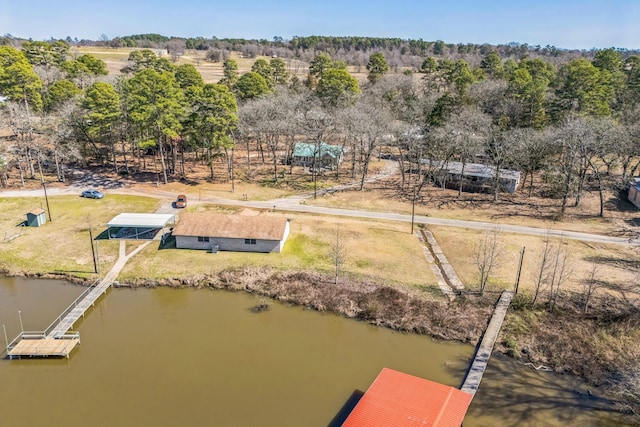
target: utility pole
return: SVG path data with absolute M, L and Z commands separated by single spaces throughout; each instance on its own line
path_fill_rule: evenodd
M 41 179 L 41 183 L 43 187 L 44 193 L 47 209 L 48 220 L 52 222 L 51 216 L 46 187 L 46 184 L 44 180 L 40 158 L 38 158 L 38 166 Z
M 412 204 L 411 223 L 411 233 L 413 236 L 414 231 L 415 211 L 416 193 L 416 189 L 415 185 L 413 191 Z
M 47 208 L 48 220 L 51 221 L 52 221 L 48 199 L 46 187 L 46 185 L 44 181 L 42 181 L 42 185 L 44 190 L 44 194 Z
M 234 193 L 235 189 L 234 169 L 234 148 L 232 148 L 231 151 L 230 173 L 231 177 L 231 192 Z
M 98 269 L 96 259 L 96 255 L 94 247 L 92 231 L 92 228 L 91 225 L 89 231 L 90 235 L 90 239 L 92 255 L 94 267 L 94 271 L 97 275 L 98 272 Z
M 516 295 L 518 292 L 521 274 L 523 262 L 523 260 L 525 252 L 526 247 L 522 247 L 521 253 L 517 273 L 516 281 L 514 287 L 514 291 Z

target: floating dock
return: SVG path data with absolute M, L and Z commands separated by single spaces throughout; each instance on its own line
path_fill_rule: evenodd
M 112 284 L 113 280 L 106 278 L 99 283 L 95 283 L 90 286 L 57 317 L 45 331 L 30 332 L 26 331 L 21 332 L 6 348 L 7 357 L 10 359 L 26 357 L 68 357 L 71 352 L 80 341 L 80 332 L 69 332 L 75 322 L 84 315 L 88 308 L 94 305 L 96 301 Z
M 151 241 L 146 242 L 138 247 L 127 256 L 125 252 L 125 241 L 120 241 L 119 258 L 113 267 L 102 280 L 95 282 L 90 286 L 55 319 L 45 331 L 31 332 L 22 331 L 19 335 L 6 346 L 6 354 L 9 359 L 28 357 L 64 357 L 69 358 L 70 353 L 80 342 L 80 332 L 69 332 L 77 320 L 84 316 L 87 310 L 95 304 L 96 300 L 108 290 L 127 261 L 134 255 L 149 245 Z
M 44 337 L 40 335 L 27 332 L 23 332 L 16 338 L 17 342 L 12 346 L 7 346 L 7 357 L 10 359 L 26 357 L 64 357 L 69 358 L 69 355 L 76 345 L 80 343 L 80 336 L 78 332 L 68 334 L 64 334 L 58 338 L 52 338 Z

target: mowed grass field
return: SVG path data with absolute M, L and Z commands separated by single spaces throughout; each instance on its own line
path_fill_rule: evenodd
M 71 50 L 71 55 L 78 56 L 85 54 L 90 54 L 105 62 L 110 76 L 116 76 L 120 74 L 120 70 L 126 65 L 129 54 L 133 51 L 143 49 L 141 48 L 115 48 L 88 46 L 74 47 Z M 187 64 L 191 64 L 195 66 L 201 74 L 206 83 L 217 83 L 223 76 L 222 61 L 218 62 L 213 62 L 206 59 L 207 51 L 187 50 L 175 62 L 176 65 Z M 302 79 L 306 77 L 309 65 L 308 63 L 297 59 L 287 58 L 283 58 L 290 75 L 295 75 Z M 252 58 L 245 58 L 237 52 L 231 52 L 230 57 L 238 62 L 238 70 L 241 75 L 250 71 L 253 64 L 257 59 L 264 59 L 270 61 L 271 57 L 259 56 Z M 354 77 L 360 81 L 366 81 L 367 74 L 365 67 L 361 67 L 360 72 L 354 67 L 349 67 L 349 71 Z M 169 54 L 167 58 L 172 59 Z
M 568 240 L 551 239 L 551 245 L 566 244 L 568 252 L 568 264 L 569 279 L 561 288 L 579 293 L 584 291 L 584 282 L 596 264 L 596 278 L 602 286 L 598 292 L 607 292 L 607 287 L 614 288 L 635 283 L 637 279 L 637 271 L 629 266 L 637 263 L 637 249 L 631 247 L 590 243 Z M 519 290 L 532 293 L 538 277 L 541 257 L 544 249 L 545 238 L 507 233 L 499 233 L 500 244 L 504 249 L 498 265 L 488 287 L 494 290 L 513 289 L 516 279 L 521 249 L 525 247 Z M 444 253 L 464 284 L 471 289 L 477 284 L 478 270 L 473 259 L 473 250 L 483 239 L 483 232 L 479 230 L 434 226 L 429 226 Z
M 245 211 L 241 214 L 257 215 L 284 216 L 290 220 L 290 234 L 282 253 L 259 254 L 255 253 L 221 252 L 213 254 L 202 251 L 167 249 L 158 250 L 157 246 L 150 246 L 128 263 L 121 275 L 122 281 L 140 277 L 153 279 L 191 277 L 206 274 L 215 274 L 228 268 L 265 267 L 284 270 L 312 270 L 330 274 L 334 272 L 334 261 L 331 254 L 338 233 L 344 245 L 346 257 L 341 274 L 345 277 L 368 279 L 383 283 L 421 288 L 436 286 L 435 278 L 425 260 L 420 242 L 408 232 L 407 225 L 374 221 L 362 221 L 333 217 L 316 217 L 308 215 L 273 212 Z M 230 213 L 230 209 L 201 205 L 191 208 L 200 212 L 206 211 Z
M 328 216 L 253 210 L 215 206 L 215 194 L 227 198 L 229 189 L 213 187 L 191 192 L 181 184 L 172 191 L 187 193 L 191 200 L 187 211 L 284 216 L 291 220 L 291 232 L 282 254 L 270 254 L 221 252 L 217 254 L 191 250 L 160 249 L 160 242 L 150 245 L 129 261 L 118 279 L 122 281 L 141 279 L 176 279 L 214 274 L 229 268 L 260 267 L 288 270 L 313 270 L 332 275 L 334 270 L 332 251 L 338 232 L 345 247 L 346 259 L 342 269 L 343 276 L 420 289 L 437 289 L 436 281 L 423 253 L 423 247 L 416 237 L 410 234 L 410 224 Z M 139 196 L 110 194 L 101 200 L 84 199 L 77 196 L 56 196 L 49 199 L 53 220 L 41 227 L 16 227 L 27 218 L 25 213 L 40 207 L 47 209 L 43 198 L 0 198 L 0 267 L 11 274 L 61 274 L 93 279 L 99 277 L 94 273 L 88 227 L 93 229 L 94 237 L 105 231 L 107 222 L 120 212 L 155 212 L 162 200 Z M 622 246 L 585 243 L 567 240 L 571 273 L 565 289 L 580 292 L 585 279 L 596 263 L 598 280 L 613 287 L 633 283 L 637 280 L 637 257 L 636 249 Z M 499 237 L 504 250 L 490 283 L 491 290 L 512 289 L 515 282 L 520 251 L 526 247 L 520 286 L 520 290 L 533 291 L 545 238 L 503 233 Z M 467 289 L 476 289 L 478 276 L 473 254 L 482 237 L 482 231 L 460 228 L 428 226 Z M 98 245 L 101 273 L 105 274 L 117 259 L 119 242 L 100 239 Z M 240 187 L 234 194 L 257 191 L 255 187 Z M 280 195 L 279 190 L 265 190 L 267 196 Z M 131 241 L 127 243 L 128 252 L 140 243 Z M 354 197 L 362 197 L 362 192 L 353 192 Z M 203 200 L 197 201 L 198 193 Z
M 85 199 L 78 196 L 60 196 L 48 197 L 52 220 L 40 227 L 17 227 L 19 223 L 26 220 L 26 213 L 41 207 L 46 210 L 45 198 L 0 198 L 0 267 L 12 274 L 67 274 L 82 277 L 94 277 L 93 259 L 91 251 L 89 228 L 92 227 L 94 238 L 106 229 L 106 223 L 120 212 L 153 212 L 159 205 L 159 201 L 153 199 L 130 196 L 109 196 L 102 199 Z M 118 255 L 118 242 L 105 240 L 101 240 L 98 247 L 102 270 L 110 268 Z M 20 233 L 23 234 L 9 240 Z
M 410 235 L 405 224 L 288 214 L 287 218 L 291 219 L 291 232 L 282 254 L 237 253 L 223 252 L 214 255 L 204 251 L 160 249 L 160 242 L 152 244 L 128 262 L 118 280 L 173 278 L 215 273 L 229 268 L 252 267 L 267 267 L 279 269 L 302 269 L 333 273 L 331 248 L 335 241 L 336 232 L 340 233 L 347 254 L 343 269 L 344 276 L 366 278 L 387 284 L 401 284 L 419 288 L 435 286 L 435 280 L 424 258 L 421 245 L 415 237 Z M 98 276 L 94 274 L 89 232 L 90 224 L 95 237 L 105 231 L 107 222 L 120 212 L 154 212 L 160 205 L 160 200 L 144 197 L 121 195 L 107 195 L 104 199 L 96 200 L 70 196 L 48 197 L 53 220 L 40 227 L 16 227 L 27 218 L 25 213 L 46 204 L 38 198 L 0 198 L 0 267 L 11 274 L 63 274 L 93 279 Z M 104 275 L 117 259 L 119 243 L 114 240 L 99 240 L 100 271 Z M 190 205 L 189 210 L 234 213 L 232 209 L 202 203 Z M 285 215 L 281 213 L 253 211 L 242 213 L 254 215 Z M 134 241 L 127 243 L 127 251 L 132 250 L 138 243 Z

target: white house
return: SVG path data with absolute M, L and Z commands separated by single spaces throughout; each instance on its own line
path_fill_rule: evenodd
M 264 252 L 281 252 L 289 233 L 289 221 L 283 217 L 230 215 L 203 213 L 192 213 L 186 212 L 181 214 L 180 220 L 173 230 L 176 241 L 176 247 L 180 249 L 196 249 L 218 251 Z
M 433 161 L 425 159 L 422 162 L 438 169 L 433 172 L 435 178 L 443 184 L 447 186 L 457 187 L 463 178 L 463 187 L 480 191 L 492 186 L 496 175 L 495 167 L 489 165 L 477 163 L 465 163 L 454 161 Z M 505 169 L 500 169 L 498 175 L 500 188 L 510 193 L 516 192 L 520 184 L 522 174 L 518 171 Z
M 630 183 L 628 193 L 628 200 L 638 208 L 640 208 L 640 180 L 636 181 L 634 178 L 634 181 Z

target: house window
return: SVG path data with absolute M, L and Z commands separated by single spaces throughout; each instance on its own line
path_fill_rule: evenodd
M 245 239 L 245 244 L 256 245 L 256 239 Z
M 209 242 L 209 237 L 207 236 L 198 236 L 198 242 Z

